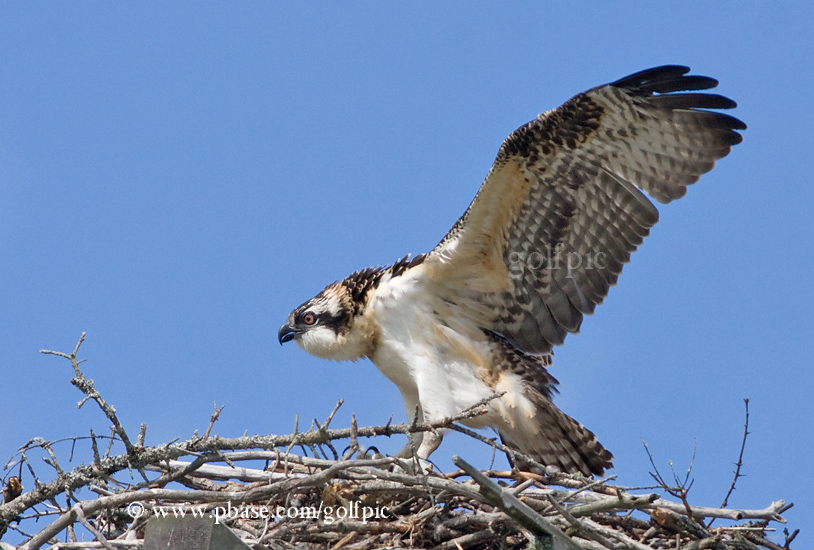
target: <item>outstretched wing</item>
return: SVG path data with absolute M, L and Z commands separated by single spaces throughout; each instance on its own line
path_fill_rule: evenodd
M 743 137 L 735 131 L 747 128 L 739 119 L 706 109 L 729 109 L 737 104 L 721 95 L 697 92 L 717 86 L 716 79 L 687 75 L 689 67 L 665 66 L 646 70 L 577 95 L 557 109 L 544 113 L 511 134 L 502 145 L 494 164 L 473 202 L 440 244 L 428 256 L 424 263 L 449 314 L 471 318 L 482 329 L 497 332 L 528 353 L 546 353 L 570 332 L 577 332 L 583 317 L 603 301 L 630 256 L 658 219 L 658 211 L 642 191 L 664 204 L 680 197 Z

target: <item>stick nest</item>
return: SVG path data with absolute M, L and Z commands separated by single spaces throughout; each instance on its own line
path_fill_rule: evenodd
M 457 424 L 461 419 L 482 414 L 485 402 L 445 421 L 366 427 L 330 428 L 330 423 L 341 401 L 324 423 L 314 422 L 308 431 L 289 434 L 226 438 L 210 435 L 221 409 L 215 411 L 204 435 L 156 446 L 144 446 L 145 425 L 133 442 L 116 417 L 116 410 L 103 399 L 80 370 L 77 355 L 84 333 L 72 354 L 45 352 L 69 359 L 76 373 L 71 382 L 86 394 L 81 404 L 95 400 L 112 425 L 110 435 L 75 437 L 58 442 L 31 439 L 7 463 L 0 517 L 0 536 L 15 533 L 24 540 L 20 548 L 141 548 L 150 532 L 150 517 L 206 517 L 228 527 L 248 546 L 255 549 L 310 548 L 354 549 L 405 548 L 473 549 L 490 548 L 520 549 L 545 547 L 543 524 L 554 532 L 554 547 L 575 549 L 788 549 L 797 532 L 786 532 L 782 545 L 767 539 L 775 523 L 786 523 L 781 514 L 792 505 L 779 501 L 757 510 L 736 510 L 725 507 L 700 507 L 689 504 L 687 479 L 668 484 L 654 466 L 655 486 L 635 489 L 612 485 L 614 475 L 599 481 L 540 468 L 546 475 L 515 471 L 477 471 L 456 456 L 457 472 L 446 473 L 421 468 L 417 461 L 382 456 L 360 446 L 359 439 L 441 429 L 461 431 L 501 451 L 514 452 Z M 78 444 L 90 448 L 91 463 L 68 470 L 61 466 L 55 448 L 67 442 L 71 444 L 71 459 Z M 34 455 L 44 458 L 51 481 L 43 481 L 37 471 L 43 464 Z M 740 474 L 740 458 L 730 493 Z M 21 485 L 33 486 L 26 493 Z

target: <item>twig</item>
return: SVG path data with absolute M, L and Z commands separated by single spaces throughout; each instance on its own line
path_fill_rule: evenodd
M 344 398 L 340 398 L 332 411 L 326 420 L 320 427 L 321 430 L 327 430 L 334 416 L 344 402 Z
M 215 423 L 218 419 L 221 412 L 224 409 L 225 405 L 222 405 L 219 409 L 216 404 L 214 404 L 215 410 L 210 418 L 210 422 L 203 436 L 204 439 L 210 438 L 209 437 L 212 429 Z
M 116 550 L 112 545 L 111 546 L 105 536 L 90 523 L 85 516 L 81 506 L 76 508 L 76 515 L 79 522 L 87 529 L 93 534 L 97 541 L 101 543 L 103 547 L 109 550 Z
M 684 506 L 687 515 L 691 518 L 693 514 L 692 509 L 687 499 L 688 492 L 692 484 L 692 481 L 687 485 L 695 458 L 695 448 L 694 446 L 693 456 L 685 478 L 684 482 L 680 482 L 675 474 L 672 461 L 669 462 L 677 486 L 671 487 L 665 482 L 656 465 L 653 457 L 646 442 L 642 441 L 644 447 L 654 471 L 650 474 L 663 490 L 672 495 L 680 499 Z
M 589 526 L 587 522 L 580 521 L 571 514 L 555 499 L 549 496 L 549 502 L 559 513 L 559 514 L 575 528 L 577 534 L 586 539 L 592 540 L 607 548 L 613 550 L 614 546 L 612 543 L 596 533 L 596 529 Z
M 729 498 L 735 489 L 736 482 L 742 475 L 740 472 L 743 465 L 743 457 L 746 443 L 749 433 L 748 429 L 749 423 L 749 399 L 744 397 L 745 414 L 744 432 L 735 471 L 734 476 L 728 491 L 720 507 L 725 508 L 727 507 Z
M 146 435 L 147 427 L 146 423 L 141 423 L 139 431 L 137 438 L 136 446 L 140 448 L 144 446 Z
M 88 396 L 78 404 L 79 408 L 87 399 L 93 399 L 99 406 L 111 422 L 112 422 L 116 432 L 123 442 L 128 453 L 133 453 L 135 450 L 124 429 L 117 417 L 115 408 L 106 402 L 95 388 L 93 380 L 87 379 L 78 366 L 84 361 L 77 361 L 78 350 L 85 339 L 86 333 L 83 332 L 73 352 L 69 355 L 61 352 L 57 352 L 49 350 L 40 350 L 41 353 L 55 355 L 68 359 L 71 363 L 75 372 L 75 376 L 70 382 Z

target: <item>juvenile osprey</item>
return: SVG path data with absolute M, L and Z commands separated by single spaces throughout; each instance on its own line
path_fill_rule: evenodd
M 559 410 L 550 400 L 558 382 L 549 374 L 552 346 L 562 344 L 567 333 L 577 333 L 584 315 L 600 305 L 631 255 L 658 219 L 658 212 L 642 191 L 664 204 L 680 197 L 742 138 L 743 121 L 709 109 L 730 109 L 737 103 L 720 95 L 697 92 L 716 87 L 716 79 L 687 75 L 689 67 L 665 66 L 639 72 L 581 94 L 514 131 L 502 145 L 492 168 L 466 212 L 431 252 L 381 268 L 367 268 L 331 285 L 293 311 L 279 331 L 280 344 L 292 340 L 311 355 L 339 361 L 368 357 L 401 391 L 408 417 L 428 422 L 451 416 L 494 394 L 505 392 L 488 406 L 488 413 L 463 423 L 474 428 L 493 427 L 506 444 L 562 471 L 596 475 L 611 467 L 612 456 L 585 427 Z M 416 434 L 403 453 L 413 446 L 424 460 L 441 444 L 440 433 Z

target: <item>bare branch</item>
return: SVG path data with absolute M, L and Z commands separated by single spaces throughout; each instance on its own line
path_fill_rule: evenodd
M 78 408 L 89 399 L 93 399 L 99 406 L 111 422 L 112 422 L 116 432 L 123 442 L 128 453 L 132 453 L 134 449 L 123 427 L 117 417 L 115 408 L 106 402 L 95 388 L 93 380 L 87 379 L 79 368 L 79 364 L 84 361 L 78 361 L 77 356 L 80 346 L 84 342 L 86 334 L 83 332 L 72 354 L 68 355 L 60 352 L 56 352 L 48 350 L 41 350 L 41 353 L 55 355 L 63 357 L 70 361 L 75 371 L 75 376 L 70 382 L 88 396 L 80 402 Z
M 203 438 L 205 439 L 209 437 L 212 429 L 215 423 L 218 419 L 221 412 L 225 406 L 224 405 L 218 408 L 215 402 L 215 410 L 210 419 L 210 422 L 204 434 Z
M 740 472 L 743 465 L 743 456 L 747 439 L 749 433 L 748 429 L 749 423 L 749 399 L 744 397 L 745 413 L 744 431 L 740 450 L 733 479 L 726 495 L 720 507 L 722 508 L 726 508 L 728 504 L 728 500 L 735 488 L 736 482 L 742 475 Z

